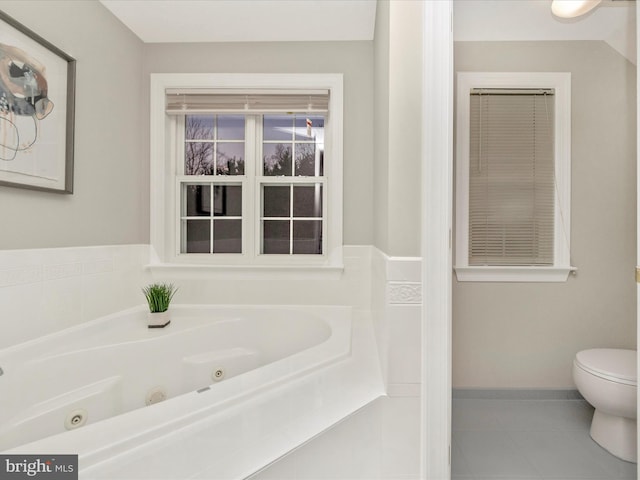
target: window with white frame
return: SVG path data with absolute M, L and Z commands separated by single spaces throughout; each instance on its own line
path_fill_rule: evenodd
M 457 111 L 456 275 L 459 281 L 565 281 L 571 269 L 570 260 L 570 73 L 483 73 L 465 72 L 458 74 Z
M 152 75 L 152 137 L 152 203 L 160 207 L 158 212 L 152 212 L 152 243 L 165 263 L 225 265 L 277 265 L 340 266 L 342 235 L 342 80 L 340 75 L 159 75 Z M 166 189 L 153 188 L 153 183 L 164 184 Z

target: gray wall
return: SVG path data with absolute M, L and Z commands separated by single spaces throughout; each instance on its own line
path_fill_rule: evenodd
M 0 187 L 0 221 L 3 227 L 0 245 L 1 249 L 144 243 L 149 241 L 148 89 L 150 72 L 293 72 L 343 73 L 345 81 L 344 201 L 344 244 L 373 244 L 390 255 L 419 255 L 420 82 L 421 64 L 421 4 L 417 2 L 380 2 L 375 42 L 328 42 L 196 44 L 144 44 L 96 1 L 14 1 L 0 0 L 0 8 L 78 59 L 76 110 L 75 191 L 71 196 Z
M 143 155 L 142 123 L 148 122 L 142 115 L 141 105 L 142 85 L 141 72 L 143 43 L 98 2 L 75 1 L 0 1 L 0 9 L 77 59 L 77 78 L 75 142 L 75 186 L 73 195 L 47 193 L 0 186 L 0 223 L 2 230 L 0 249 L 148 243 L 148 160 Z
M 393 256 L 420 256 L 421 195 L 422 87 L 422 52 L 423 2 L 397 0 L 392 2 L 379 1 L 377 6 L 376 27 L 374 44 L 375 106 L 375 165 L 374 174 L 375 194 L 374 203 L 376 216 L 374 245 L 387 254 Z
M 145 44 L 144 49 L 144 67 L 143 76 L 148 91 L 149 73 L 343 73 L 344 80 L 344 244 L 351 245 L 373 244 L 373 42 L 271 42 L 267 43 L 166 44 Z M 145 155 L 148 156 L 148 121 L 145 122 Z M 148 95 L 146 91 L 143 100 L 143 110 L 148 113 Z
M 603 41 L 576 42 L 458 42 L 455 46 L 455 71 L 552 71 L 572 73 L 572 202 L 571 243 L 572 263 L 580 270 L 565 283 L 534 284 L 453 282 L 453 387 L 506 388 L 572 388 L 571 364 L 577 350 L 595 347 L 636 348 L 636 289 L 634 279 L 636 239 L 636 68 Z

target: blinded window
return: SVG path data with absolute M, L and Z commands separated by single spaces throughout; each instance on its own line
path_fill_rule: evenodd
M 546 266 L 554 264 L 554 142 L 553 136 L 554 102 L 553 90 L 482 89 L 472 90 L 470 100 L 469 211 L 469 266 Z
M 200 114 L 207 113 L 247 114 L 284 113 L 328 113 L 329 101 L 329 90 L 306 90 L 302 91 L 282 90 L 258 90 L 250 91 L 226 89 L 167 89 L 166 94 L 166 113 L 170 115 Z

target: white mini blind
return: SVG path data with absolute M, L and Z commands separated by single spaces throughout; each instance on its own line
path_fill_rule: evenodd
M 166 93 L 166 113 L 170 115 L 179 115 L 205 113 L 252 114 L 277 113 L 328 113 L 329 101 L 329 90 L 303 90 L 299 91 L 283 90 L 258 90 L 250 91 L 227 89 L 168 89 Z
M 553 90 L 498 90 L 485 89 L 471 92 L 470 105 L 469 211 L 469 266 L 537 266 L 554 265 L 554 140 L 553 135 L 554 101 Z

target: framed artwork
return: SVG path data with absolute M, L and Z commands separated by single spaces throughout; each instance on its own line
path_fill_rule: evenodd
M 62 193 L 73 194 L 74 115 L 76 60 L 0 10 L 0 188 L 8 186 Z

